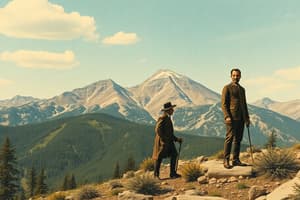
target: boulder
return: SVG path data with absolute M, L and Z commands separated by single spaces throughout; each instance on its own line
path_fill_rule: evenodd
M 207 176 L 211 178 L 212 177 L 219 178 L 226 177 L 230 177 L 234 176 L 238 177 L 240 176 L 247 177 L 252 176 L 253 172 L 253 170 L 251 166 L 236 166 L 230 169 L 228 169 L 224 168 L 223 163 L 223 161 L 215 160 L 211 160 L 203 163 L 202 164 L 203 167 L 208 169 L 207 172 Z
M 153 196 L 149 195 L 138 194 L 134 192 L 130 191 L 125 191 L 123 192 L 118 194 L 118 200 L 153 200 Z

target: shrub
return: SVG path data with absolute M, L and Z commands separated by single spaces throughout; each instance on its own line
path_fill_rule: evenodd
M 261 152 L 261 151 L 260 147 L 256 146 L 253 145 L 252 148 L 252 153 L 257 153 Z M 246 152 L 251 153 L 250 148 L 249 146 L 246 150 Z
M 294 144 L 292 147 L 292 150 L 300 150 L 300 143 L 296 143 L 298 144 Z
M 154 167 L 155 161 L 151 158 L 147 158 L 143 160 L 140 165 L 140 169 L 144 171 L 154 171 Z
M 113 181 L 115 180 L 109 182 L 110 189 L 111 188 L 112 189 L 119 188 L 123 187 L 122 183 L 119 181 Z
M 188 182 L 192 181 L 196 181 L 198 177 L 201 177 L 199 176 L 204 175 L 204 170 L 199 164 L 193 163 L 188 163 L 183 166 L 181 170 L 183 178 Z
M 224 152 L 225 151 L 221 150 L 217 152 L 210 157 L 213 159 L 224 159 Z
M 118 194 L 123 192 L 125 189 L 123 188 L 113 188 L 115 189 L 111 190 L 111 194 L 115 196 L 115 195 L 119 195 Z
M 261 152 L 263 153 L 257 158 L 257 160 L 254 164 L 254 168 L 256 172 L 260 175 L 264 175 L 273 179 L 289 178 L 293 176 L 292 175 L 298 171 L 299 167 L 299 163 L 296 158 L 294 154 L 290 151 L 286 150 L 279 150 L 279 151 L 272 149 L 268 149 L 266 153 Z
M 138 193 L 144 194 L 148 194 L 153 195 L 158 193 L 159 191 L 160 193 L 160 187 L 158 183 L 159 183 L 159 181 L 152 177 L 154 176 L 149 174 L 151 173 L 146 173 L 141 175 L 140 175 L 133 178 L 129 179 L 126 185 L 126 188 L 130 190 L 132 190 Z
M 237 187 L 238 190 L 245 189 L 249 188 L 249 186 L 244 183 L 237 183 L 236 187 Z
M 95 198 L 100 196 L 99 192 L 94 188 L 91 186 L 83 186 L 85 187 L 81 188 L 78 194 L 78 200 L 87 200 Z
M 51 200 L 65 200 L 65 197 L 67 197 L 63 194 L 59 193 L 55 193 L 51 195 L 46 199 Z
M 293 200 L 297 200 L 300 199 L 300 184 L 295 183 L 294 187 L 293 185 L 294 190 L 294 194 L 289 196 L 289 199 Z

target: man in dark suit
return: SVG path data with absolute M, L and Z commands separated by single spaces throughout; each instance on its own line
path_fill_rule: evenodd
M 245 123 L 247 127 L 251 124 L 250 123 L 247 105 L 246 100 L 245 90 L 239 83 L 241 76 L 241 71 L 236 68 L 231 70 L 231 76 L 232 82 L 224 87 L 222 91 L 222 100 L 221 104 L 225 122 L 226 126 L 226 136 L 224 144 L 224 167 L 228 169 L 232 167 L 229 162 L 230 158 L 231 149 L 232 143 L 234 144 L 232 166 L 244 166 L 247 164 L 242 163 L 239 158 L 240 150 L 240 144 L 243 137 L 244 125 Z
M 163 109 L 162 108 L 163 114 L 159 118 L 157 121 L 155 128 L 155 138 L 152 158 L 155 160 L 155 164 L 154 175 L 155 177 L 159 178 L 159 176 L 160 166 L 163 158 L 170 157 L 170 178 L 176 178 L 180 177 L 180 175 L 176 173 L 176 160 L 178 155 L 174 142 L 178 142 L 181 143 L 183 138 L 179 138 L 174 135 L 173 122 L 172 124 L 171 115 L 173 114 L 175 105 L 172 105 L 171 102 L 167 102 L 166 104 L 165 102 Z

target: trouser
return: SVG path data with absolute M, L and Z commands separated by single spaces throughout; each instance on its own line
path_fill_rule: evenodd
M 226 135 L 224 145 L 224 159 L 229 161 L 230 157 L 232 142 L 234 146 L 233 149 L 233 160 L 239 160 L 240 149 L 240 145 L 243 137 L 244 125 L 244 121 L 242 120 L 233 120 L 232 123 L 228 124 L 226 124 Z
M 170 175 L 172 175 L 176 174 L 176 164 L 177 156 L 177 152 L 176 152 L 172 154 L 171 153 L 170 160 Z M 162 158 L 158 158 L 155 162 L 154 171 L 154 175 L 158 177 L 159 177 L 159 173 L 161 164 L 163 159 Z

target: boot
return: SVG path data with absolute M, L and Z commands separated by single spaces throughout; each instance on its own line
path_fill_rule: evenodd
M 235 166 L 247 166 L 247 164 L 243 163 L 238 159 L 236 159 L 232 161 L 232 165 Z
M 154 177 L 160 179 L 159 177 L 160 167 L 162 160 L 163 159 L 158 159 L 155 161 L 154 172 Z
M 224 168 L 229 169 L 233 168 L 232 167 L 229 162 L 229 159 L 224 159 L 223 164 Z
M 179 174 L 177 174 L 175 167 L 176 169 L 176 162 L 177 156 L 173 156 L 171 157 L 170 166 L 170 178 L 178 178 L 182 176 Z

